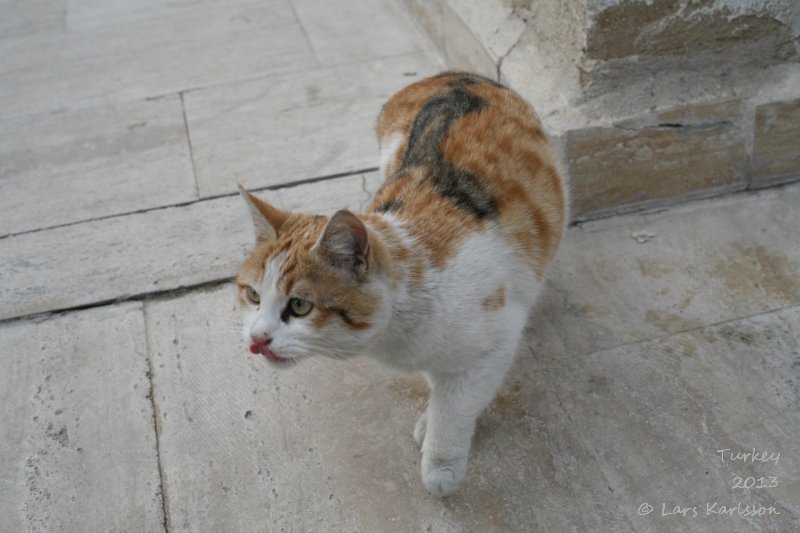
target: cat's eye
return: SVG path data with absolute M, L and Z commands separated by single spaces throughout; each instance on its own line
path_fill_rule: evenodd
M 248 301 L 254 304 L 260 304 L 260 295 L 256 290 L 251 287 L 247 287 L 245 291 L 245 295 Z
M 313 307 L 313 305 L 311 302 L 298 298 L 291 298 L 288 303 L 288 307 L 292 315 L 297 317 L 301 317 L 309 314 Z

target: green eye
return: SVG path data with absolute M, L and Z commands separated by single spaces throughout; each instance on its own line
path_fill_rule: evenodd
M 297 298 L 290 298 L 288 305 L 289 309 L 292 314 L 297 317 L 301 317 L 309 314 L 313 307 L 313 305 L 311 302 Z
M 248 301 L 254 304 L 260 304 L 260 296 L 256 290 L 251 287 L 246 287 L 245 295 Z

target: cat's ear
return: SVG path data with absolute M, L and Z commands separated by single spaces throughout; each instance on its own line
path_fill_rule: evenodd
M 350 270 L 357 275 L 363 275 L 369 268 L 369 257 L 370 247 L 368 230 L 361 220 L 348 210 L 340 210 L 330 218 L 314 248 L 334 266 Z
M 256 241 L 258 243 L 268 242 L 276 237 L 279 230 L 290 214 L 277 209 L 256 197 L 244 189 L 241 184 L 237 184 L 240 193 L 248 206 L 254 226 Z

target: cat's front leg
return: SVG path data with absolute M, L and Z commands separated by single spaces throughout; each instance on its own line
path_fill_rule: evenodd
M 415 431 L 415 438 L 419 435 L 422 442 L 422 478 L 425 486 L 434 496 L 446 496 L 456 491 L 466 473 L 471 443 L 477 417 L 488 405 L 502 382 L 511 357 L 506 356 L 468 372 L 435 376 L 430 376 L 432 388 L 428 409 L 418 422 Z

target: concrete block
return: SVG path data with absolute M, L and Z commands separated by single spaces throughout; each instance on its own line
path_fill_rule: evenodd
M 43 320 L 0 324 L 0 356 L 4 364 L 0 376 L 0 416 L 3 426 L 0 437 L 0 528 L 4 531 L 157 531 L 162 529 L 163 519 L 153 413 L 151 407 L 144 323 L 141 304 L 126 304 L 78 312 Z
M 566 158 L 571 177 L 573 210 L 578 217 L 595 216 L 624 208 L 647 206 L 664 200 L 710 194 L 746 186 L 748 162 L 744 136 L 741 125 L 740 103 L 735 101 L 679 109 L 638 120 L 620 122 L 611 127 L 594 127 L 569 131 L 566 136 Z
M 425 50 L 425 44 L 421 36 L 413 29 L 412 22 L 401 6 L 400 2 L 375 0 L 353 0 L 346 2 L 318 2 L 314 0 L 293 0 L 294 8 L 315 53 L 320 62 L 325 65 L 341 64 L 415 53 Z
M 753 151 L 752 174 L 752 183 L 756 186 L 794 179 L 800 175 L 800 99 L 795 99 L 762 104 L 756 107 L 755 130 Z
M 237 180 L 247 187 L 261 187 L 316 177 L 377 167 L 379 155 L 374 128 L 381 106 L 395 92 L 411 82 L 438 71 L 438 66 L 423 55 L 410 55 L 321 69 L 192 92 L 184 96 L 201 197 L 234 192 Z
M 36 229 L 93 218 L 189 201 L 196 198 L 194 178 L 180 99 L 176 96 L 150 100 L 141 100 L 75 112 L 67 112 L 4 120 L 0 120 L 0 199 L 0 235 Z
M 180 17 L 148 18 L 123 24 L 106 25 L 90 30 L 52 35 L 47 33 L 26 38 L 0 41 L 0 71 L 4 72 L 4 82 L 0 87 L 0 117 L 20 116 L 40 112 L 88 107 L 173 93 L 195 88 L 292 71 L 300 71 L 318 64 L 299 24 L 273 20 L 273 10 L 265 3 L 261 9 L 240 2 L 226 2 L 217 8 L 188 10 Z
M 240 199 L 237 195 L 192 204 L 188 206 L 165 208 L 0 239 L 0 319 L 20 316 L 177 288 L 226 278 L 235 275 L 253 239 L 250 218 Z M 366 176 L 359 175 L 263 193 L 263 197 L 284 208 L 329 214 L 344 206 L 358 209 L 366 205 L 371 190 L 378 186 L 379 178 L 375 172 Z

